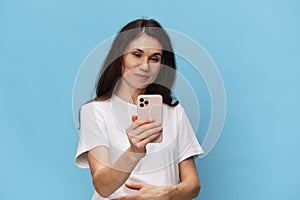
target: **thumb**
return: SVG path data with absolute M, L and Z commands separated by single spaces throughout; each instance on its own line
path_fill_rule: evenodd
M 132 122 L 136 121 L 137 119 L 137 115 L 132 115 Z
M 139 190 L 144 187 L 144 184 L 140 183 L 131 183 L 127 182 L 125 183 L 126 187 L 127 187 L 131 189 Z

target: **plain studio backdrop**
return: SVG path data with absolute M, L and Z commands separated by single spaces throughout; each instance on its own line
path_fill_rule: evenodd
M 86 1 L 56 0 L 48 1 L 34 0 L 28 1 L 13 0 L 0 2 L 0 96 L 0 148 L 2 157 L 0 167 L 0 199 L 11 200 L 26 199 L 35 200 L 70 199 L 75 200 L 90 199 L 93 191 L 89 170 L 81 170 L 74 165 L 74 157 L 77 145 L 78 135 L 73 121 L 72 100 L 73 87 L 79 67 L 91 50 L 101 42 L 115 34 L 123 26 L 131 20 L 143 17 L 156 19 L 165 27 L 183 33 L 192 38 L 206 50 L 217 66 L 223 79 L 227 97 L 227 110 L 224 128 L 218 141 L 211 152 L 205 157 L 196 160 L 202 184 L 201 193 L 197 199 L 206 200 L 230 199 L 235 200 L 269 199 L 276 200 L 289 200 L 300 199 L 299 189 L 300 181 L 300 129 L 299 125 L 300 73 L 300 5 L 299 1 L 286 0 L 222 1 L 158 1 L 135 1 L 131 0 L 121 1 L 96 0 Z M 210 120 L 210 101 L 208 91 L 200 93 L 200 127 L 196 134 L 201 144 Z M 202 79 L 195 79 L 188 63 L 178 60 L 179 70 L 190 82 L 193 87 L 204 83 Z

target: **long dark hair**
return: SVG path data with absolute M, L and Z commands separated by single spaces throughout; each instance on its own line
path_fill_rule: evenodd
M 123 60 L 122 58 L 125 50 L 131 41 L 135 39 L 143 33 L 145 33 L 150 36 L 158 40 L 162 46 L 162 59 L 161 63 L 162 67 L 155 81 L 146 87 L 145 94 L 160 94 L 163 98 L 163 102 L 171 106 L 176 106 L 179 102 L 172 97 L 171 88 L 174 82 L 176 73 L 176 68 L 175 57 L 169 36 L 166 32 L 158 22 L 152 19 L 138 19 L 129 23 L 123 27 L 117 35 L 113 42 L 105 61 L 100 72 L 98 82 L 96 86 L 96 100 L 105 100 L 111 98 L 117 83 L 121 79 L 122 75 L 122 64 Z

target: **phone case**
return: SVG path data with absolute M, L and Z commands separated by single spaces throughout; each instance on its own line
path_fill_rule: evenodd
M 156 122 L 162 124 L 162 96 L 160 95 L 139 95 L 137 99 L 137 113 L 138 119 L 148 119 L 150 118 Z M 161 134 L 157 139 L 152 142 L 154 143 L 158 143 L 162 142 L 163 137 L 161 136 L 164 134 Z

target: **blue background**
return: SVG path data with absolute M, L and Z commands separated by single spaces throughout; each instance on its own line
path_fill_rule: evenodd
M 300 2 L 295 0 L 211 1 L 155 1 L 111 1 L 107 0 L 75 1 L 64 1 L 13 0 L 0 2 L 0 93 L 0 148 L 1 154 L 0 177 L 0 199 L 71 199 L 76 200 L 89 199 L 93 191 L 89 171 L 77 168 L 73 161 L 78 139 L 72 116 L 72 89 L 79 66 L 90 51 L 99 43 L 116 32 L 129 21 L 142 17 L 156 18 L 165 27 L 184 33 L 193 38 L 205 48 L 218 66 L 226 88 L 227 98 L 227 117 L 221 137 L 213 150 L 206 158 L 196 160 L 202 184 L 201 193 L 197 199 L 209 200 L 228 199 L 239 200 L 258 199 L 288 200 L 299 199 L 300 171 L 299 146 L 300 138 L 299 118 L 300 78 L 300 25 Z

